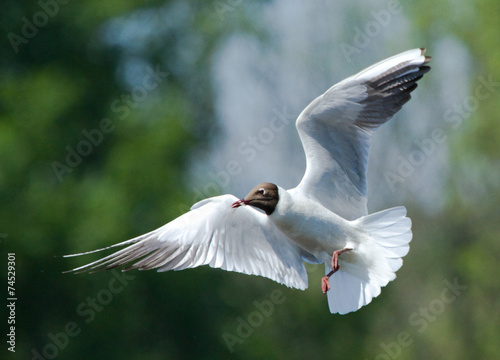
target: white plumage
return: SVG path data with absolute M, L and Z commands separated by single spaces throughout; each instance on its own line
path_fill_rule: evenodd
M 305 151 L 307 164 L 303 179 L 295 189 L 287 190 L 270 183 L 260 184 L 241 201 L 232 195 L 224 195 L 203 200 L 194 205 L 189 212 L 151 232 L 107 248 L 69 256 L 77 256 L 120 246 L 127 246 L 97 261 L 72 270 L 76 272 L 94 271 L 124 266 L 124 270 L 137 269 L 180 270 L 205 265 L 246 274 L 263 276 L 290 287 L 305 290 L 309 284 L 303 262 L 325 263 L 326 273 L 330 272 L 335 251 L 342 250 L 338 260 L 338 270 L 331 278 L 331 290 L 327 292 L 330 312 L 344 314 L 359 309 L 381 293 L 381 288 L 396 277 L 395 273 L 402 265 L 402 257 L 407 254 L 412 236 L 410 219 L 406 217 L 406 208 L 398 207 L 367 215 L 366 169 L 371 136 L 376 128 L 390 119 L 410 98 L 410 94 L 417 86 L 416 82 L 430 69 L 426 64 L 431 58 L 424 56 L 425 49 L 414 49 L 384 60 L 333 86 L 309 104 L 298 117 L 296 125 Z

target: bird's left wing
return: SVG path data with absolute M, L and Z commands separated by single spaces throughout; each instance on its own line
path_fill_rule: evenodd
M 296 124 L 305 152 L 307 164 L 305 174 L 300 184 L 294 190 L 311 198 L 342 217 L 352 220 L 367 214 L 367 195 L 366 172 L 371 136 L 375 129 L 390 119 L 411 97 L 411 93 L 417 86 L 417 82 L 430 69 L 427 65 L 431 58 L 424 55 L 426 49 L 413 49 L 391 57 L 373 65 L 333 86 L 309 104 L 298 117 Z
M 158 271 L 179 270 L 205 265 L 246 274 L 263 276 L 290 287 L 301 289 L 307 288 L 307 275 L 302 259 L 302 251 L 272 224 L 266 215 L 249 206 L 232 209 L 231 205 L 239 199 L 231 195 L 224 195 L 204 200 L 194 205 L 190 211 L 154 231 L 124 242 L 106 248 L 79 254 L 68 255 L 64 257 L 78 256 L 119 246 L 128 246 L 101 259 L 74 269 L 70 272 L 90 272 L 128 265 L 123 270 L 138 269 L 158 269 Z

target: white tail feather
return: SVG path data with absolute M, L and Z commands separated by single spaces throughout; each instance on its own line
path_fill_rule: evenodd
M 362 228 L 367 236 L 366 240 L 361 242 L 352 252 L 344 253 L 349 256 L 340 255 L 340 270 L 330 278 L 331 290 L 327 292 L 330 312 L 344 314 L 354 311 L 371 302 L 372 299 L 380 294 L 381 288 L 396 277 L 395 272 L 403 265 L 402 257 L 409 252 L 409 243 L 412 239 L 411 220 L 406 217 L 406 207 L 396 207 L 365 216 L 353 221 L 353 225 Z M 330 267 L 326 264 L 326 274 L 330 271 Z

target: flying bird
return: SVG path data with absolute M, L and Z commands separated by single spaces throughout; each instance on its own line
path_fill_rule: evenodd
M 123 271 L 134 269 L 166 271 L 193 268 L 203 265 L 246 274 L 266 277 L 286 286 L 303 290 L 309 286 L 304 262 L 325 264 L 325 275 L 321 281 L 322 292 L 327 294 L 330 313 L 344 314 L 358 310 L 380 294 L 381 288 L 396 278 L 395 272 L 402 266 L 402 258 L 409 252 L 409 243 L 412 238 L 411 221 L 406 215 L 406 207 L 400 206 L 368 215 L 366 171 L 371 137 L 376 128 L 390 119 L 411 97 L 411 92 L 416 89 L 417 83 L 430 69 L 424 49 L 413 49 L 391 57 L 375 64 L 333 86 L 310 103 L 297 118 L 296 125 L 306 156 L 306 171 L 300 183 L 295 188 L 287 190 L 271 183 L 260 183 L 242 199 L 228 194 L 206 199 L 194 204 L 188 212 L 159 228 L 143 235 L 102 249 L 67 256 L 78 256 L 117 247 L 126 247 L 89 264 L 73 269 L 68 272 L 88 272 L 123 267 Z

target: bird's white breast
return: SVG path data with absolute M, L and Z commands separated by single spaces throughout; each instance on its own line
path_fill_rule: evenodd
M 279 200 L 275 210 L 269 217 L 276 227 L 301 247 L 317 257 L 327 261 L 331 259 L 331 255 L 333 251 L 348 247 L 355 248 L 357 243 L 364 237 L 364 233 L 355 227 L 353 223 L 342 218 L 324 207 L 320 204 L 295 192 L 285 190 L 279 187 Z

